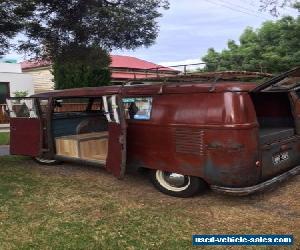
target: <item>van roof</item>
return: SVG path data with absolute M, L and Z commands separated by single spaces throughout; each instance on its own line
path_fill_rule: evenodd
M 256 83 L 242 82 L 233 82 L 222 82 L 187 82 L 157 83 L 136 84 L 132 85 L 118 85 L 98 87 L 89 87 L 69 89 L 60 90 L 56 90 L 49 92 L 41 93 L 33 95 L 33 97 L 39 97 L 43 98 L 54 97 L 68 97 L 91 96 L 106 95 L 117 94 L 121 94 L 128 96 L 140 95 L 169 94 L 191 93 L 206 92 L 248 92 L 255 88 L 258 85 Z

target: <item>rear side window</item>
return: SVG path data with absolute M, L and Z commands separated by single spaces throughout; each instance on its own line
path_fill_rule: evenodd
M 90 101 L 88 109 L 90 111 L 101 111 L 102 109 L 102 99 L 100 98 L 93 98 L 95 99 L 90 99 Z
M 56 99 L 54 105 L 54 113 L 75 112 L 82 112 L 86 110 L 89 102 L 89 99 L 87 98 L 65 98 L 63 99 Z
M 102 110 L 102 99 L 100 98 L 88 98 L 82 97 L 84 98 L 66 98 L 56 99 L 54 105 L 54 113 L 79 112 L 93 111 L 97 112 Z
M 14 99 L 7 99 L 7 104 L 9 112 L 11 118 L 36 118 L 38 117 L 37 112 L 35 101 L 34 99 L 29 98 L 23 99 L 18 98 Z
M 45 115 L 47 111 L 49 103 L 48 99 L 39 99 L 40 110 L 42 115 Z
M 124 98 L 123 100 L 125 111 L 126 120 L 127 119 L 138 120 L 150 120 L 151 116 L 152 104 L 152 97 L 138 97 L 136 98 Z

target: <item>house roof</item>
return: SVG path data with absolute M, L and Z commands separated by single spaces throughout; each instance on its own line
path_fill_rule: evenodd
M 36 68 L 50 66 L 51 64 L 51 62 L 46 60 L 37 60 L 35 61 L 24 61 L 20 63 L 21 65 L 22 70 L 24 70 Z
M 112 61 L 110 67 L 113 68 L 124 68 L 131 69 L 144 70 L 148 70 L 152 69 L 153 70 L 158 69 L 161 71 L 171 71 L 175 72 L 177 71 L 171 68 L 167 67 L 166 67 L 150 62 L 134 57 L 129 56 L 115 55 L 111 55 L 111 59 Z M 40 60 L 36 61 L 27 61 L 21 62 L 21 64 L 22 70 L 26 70 L 31 69 L 42 67 L 46 67 L 51 65 L 51 62 L 46 60 Z
M 167 70 L 168 71 L 175 71 L 174 69 L 167 67 L 162 66 L 154 63 L 143 60 L 135 57 L 128 56 L 114 55 L 113 55 L 111 56 L 112 62 L 110 66 L 110 67 L 115 68 L 121 68 L 140 69 L 144 69 L 142 70 L 151 69 L 153 70 L 158 69 L 163 71 Z

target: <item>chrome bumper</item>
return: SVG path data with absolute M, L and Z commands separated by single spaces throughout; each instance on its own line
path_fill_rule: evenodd
M 253 186 L 238 188 L 225 187 L 213 185 L 209 186 L 212 190 L 217 192 L 222 193 L 239 196 L 243 196 L 251 194 L 260 191 L 264 190 L 276 184 L 284 181 L 287 179 L 300 173 L 300 166 L 297 166 L 292 169 L 280 175 L 273 177 L 273 178 L 266 181 Z

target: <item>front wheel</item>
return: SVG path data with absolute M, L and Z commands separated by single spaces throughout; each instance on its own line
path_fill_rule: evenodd
M 42 165 L 53 165 L 61 163 L 60 161 L 53 159 L 49 159 L 41 157 L 34 157 L 33 159 L 38 163 Z
M 185 198 L 190 197 L 203 190 L 207 187 L 206 183 L 200 179 L 196 177 L 178 174 L 164 171 L 160 170 L 152 170 L 150 175 L 151 179 L 152 182 L 157 189 L 166 194 L 177 197 L 181 197 Z

